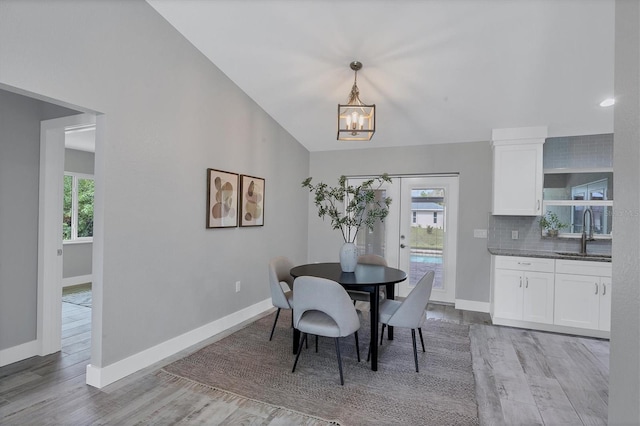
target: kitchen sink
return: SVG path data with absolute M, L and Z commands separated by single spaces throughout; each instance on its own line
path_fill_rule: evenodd
M 575 252 L 555 252 L 560 256 L 569 257 L 590 258 L 611 259 L 612 256 L 608 254 L 600 254 L 586 253 L 586 254 Z

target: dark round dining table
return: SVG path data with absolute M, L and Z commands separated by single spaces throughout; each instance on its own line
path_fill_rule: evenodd
M 368 292 L 370 296 L 371 362 L 371 369 L 377 372 L 378 364 L 378 329 L 379 307 L 379 286 L 385 286 L 387 298 L 393 299 L 395 292 L 395 284 L 406 280 L 407 274 L 402 270 L 386 266 L 366 264 L 357 264 L 355 271 L 350 273 L 343 272 L 339 263 L 314 263 L 296 266 L 290 270 L 290 274 L 295 278 L 302 276 L 311 276 L 325 278 L 338 282 L 347 290 L 354 290 Z M 294 328 L 293 345 L 293 353 L 297 351 L 300 335 L 299 331 Z M 388 327 L 389 339 L 393 340 L 393 327 Z

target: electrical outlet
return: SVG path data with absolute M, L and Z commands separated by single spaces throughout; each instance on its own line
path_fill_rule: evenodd
M 519 237 L 519 232 L 516 230 L 512 230 L 512 239 L 517 240 Z
M 482 238 L 486 239 L 487 237 L 487 230 L 485 229 L 474 229 L 474 238 Z
M 241 281 L 236 281 L 235 286 L 235 290 L 236 292 L 240 292 L 241 286 Z

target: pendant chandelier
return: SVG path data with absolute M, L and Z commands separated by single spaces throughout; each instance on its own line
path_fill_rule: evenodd
M 370 140 L 375 132 L 375 105 L 367 105 L 362 102 L 359 97 L 359 90 L 357 86 L 357 73 L 362 67 L 362 63 L 355 61 L 350 64 L 350 68 L 355 72 L 354 82 L 346 104 L 338 104 L 338 126 L 337 139 L 347 141 L 366 141 Z

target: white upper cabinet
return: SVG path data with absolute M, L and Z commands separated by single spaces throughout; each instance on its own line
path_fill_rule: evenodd
M 524 216 L 539 216 L 542 212 L 543 166 L 543 146 L 547 133 L 547 127 L 530 127 L 526 128 L 494 129 L 492 135 L 493 161 L 493 201 L 492 214 L 497 215 Z

